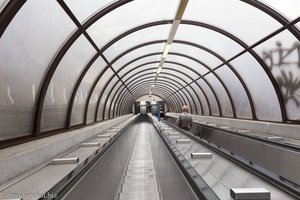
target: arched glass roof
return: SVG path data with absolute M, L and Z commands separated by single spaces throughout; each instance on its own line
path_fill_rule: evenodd
M 1 112 L 0 123 L 0 141 L 31 135 L 36 136 L 50 132 L 54 132 L 82 126 L 130 113 L 134 101 L 140 97 L 151 93 L 163 99 L 166 103 L 170 112 L 179 112 L 183 104 L 189 105 L 192 114 L 283 123 L 300 123 L 300 2 L 296 0 L 201 0 L 129 0 L 109 1 L 87 0 L 83 1 L 71 0 L 1 0 L 0 5 L 0 108 Z

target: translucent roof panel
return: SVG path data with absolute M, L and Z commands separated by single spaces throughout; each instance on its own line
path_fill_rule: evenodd
M 51 84 L 47 91 L 46 98 L 44 104 L 42 116 L 42 130 L 44 131 L 53 129 L 58 128 L 63 128 L 65 125 L 65 119 L 69 101 L 76 81 L 81 73 L 83 69 L 88 63 L 92 57 L 96 54 L 96 50 L 92 47 L 88 40 L 84 36 L 80 36 L 76 41 L 71 47 L 61 61 L 52 79 Z
M 101 48 L 107 43 L 122 33 L 133 28 L 146 23 L 150 22 L 159 21 L 163 19 L 171 20 L 174 19 L 178 7 L 179 1 L 177 0 L 163 0 L 165 1 L 157 0 L 139 0 L 137 1 L 132 1 L 126 4 L 112 12 L 109 13 L 103 17 L 93 25 L 87 30 L 88 32 L 95 41 L 99 48 Z M 111 25 L 114 24 L 114 26 Z
M 190 0 L 184 15 L 183 19 L 198 21 L 210 24 L 220 28 L 238 37 L 246 43 L 250 45 L 279 28 L 280 24 L 270 16 L 256 8 L 242 1 L 230 0 L 201 0 L 203 1 L 195 0 Z
M 140 69 L 138 70 L 136 70 L 131 72 L 123 78 L 124 82 L 127 84 L 128 84 L 134 81 L 139 80 L 141 79 L 139 78 L 143 76 L 148 77 L 153 76 L 153 78 L 155 74 L 153 70 L 153 69 L 142 70 Z
M 104 53 L 105 57 L 110 61 L 123 52 L 128 49 L 136 46 L 143 43 L 156 40 L 166 40 L 168 37 L 170 29 L 171 29 L 171 25 L 159 25 L 161 26 L 156 26 L 140 30 L 140 31 L 135 32 L 120 40 L 115 43 L 107 49 Z M 161 51 L 161 49 L 157 49 L 157 52 Z
M 300 57 L 300 42 L 288 31 L 284 31 L 265 42 L 259 46 L 254 49 L 264 60 L 268 66 L 280 88 L 284 100 L 287 113 L 288 120 L 300 120 L 300 65 L 299 61 Z
M 114 104 L 113 113 L 111 113 L 117 115 L 117 108 L 120 103 L 120 98 L 117 97 L 120 97 L 121 94 L 125 89 L 124 85 L 121 85 L 121 87 L 117 93 L 114 100 Z
M 277 96 L 271 83 L 270 80 L 262 68 L 254 58 L 249 54 L 247 53 L 230 62 L 243 79 L 245 82 L 253 98 L 255 108 L 256 112 L 257 118 L 261 120 L 282 121 L 280 108 Z
M 300 22 L 295 25 L 298 29 L 299 31 L 300 29 Z
M 210 105 L 211 110 L 211 114 L 214 116 L 220 116 L 218 105 L 216 99 L 216 98 L 213 93 L 209 86 L 208 87 L 207 83 L 202 79 L 198 80 L 197 82 L 200 86 L 207 97 L 209 105 Z
M 87 122 L 89 123 L 94 122 L 95 118 L 96 106 L 97 103 L 103 88 L 103 87 L 108 80 L 111 79 L 114 73 L 110 68 L 103 74 L 103 75 L 98 82 L 95 88 L 91 97 L 91 99 L 88 107 L 87 118 Z
M 170 68 L 165 68 L 163 67 L 161 71 L 161 73 L 165 76 L 169 77 L 173 79 L 180 79 L 184 81 L 185 81 L 185 86 L 188 82 L 189 83 L 194 79 L 192 79 L 185 74 L 186 73 L 181 73 L 181 71 L 176 71 L 169 67 Z M 159 78 L 161 76 L 158 76 L 158 80 Z
M 126 82 L 124 81 L 125 84 L 130 88 L 138 86 L 136 83 L 140 83 L 142 81 L 154 81 L 154 72 L 153 75 L 137 76 L 134 80 L 130 81 L 126 81 Z
M 228 89 L 232 97 L 234 103 L 235 111 L 236 109 L 236 114 L 238 118 L 242 118 L 251 119 L 252 117 L 251 109 L 249 100 L 245 91 L 241 83 L 233 72 L 228 67 L 224 66 L 215 71 L 223 81 L 226 86 Z
M 192 78 L 193 79 L 195 79 L 199 77 L 197 73 L 197 71 L 195 71 L 195 72 L 183 66 L 171 63 L 169 63 L 165 62 L 162 69 L 165 69 L 167 72 L 171 70 L 166 70 L 169 69 L 173 69 L 181 72 L 181 73 L 186 75 Z M 170 73 L 172 73 L 171 71 Z
M 74 14 L 79 21 L 82 22 L 84 21 L 94 14 L 98 11 L 101 10 L 106 7 L 110 4 L 116 1 L 117 0 L 100 0 L 102 1 L 96 0 L 86 0 L 82 1 L 74 0 L 64 0 L 64 1 L 68 6 Z
M 114 78 L 110 80 L 110 82 L 106 89 L 105 90 L 101 99 L 100 102 L 98 110 L 98 120 L 102 120 L 107 119 L 107 116 L 103 118 L 103 112 L 108 113 L 108 108 L 107 106 L 111 101 L 112 100 L 108 98 L 112 96 L 109 96 L 109 94 L 112 89 L 112 88 L 114 85 L 119 80 L 115 75 Z M 107 101 L 108 100 L 110 101 Z
M 181 85 L 182 85 L 182 87 L 186 85 L 188 83 L 184 81 L 186 80 L 184 79 L 180 79 L 173 76 L 173 75 L 167 74 L 162 71 L 159 77 L 158 78 L 159 81 L 162 76 L 162 78 L 165 77 L 167 79 L 171 79 L 175 81 Z M 173 72 L 171 73 L 173 74 Z
M 194 87 L 192 88 L 196 91 L 197 95 L 200 99 L 201 104 L 203 109 L 201 114 L 205 115 L 209 115 L 209 109 L 208 104 L 204 95 L 201 89 L 201 87 L 200 89 L 196 83 L 193 83 L 189 86 Z
M 186 89 L 182 89 L 184 90 L 180 90 L 176 92 L 179 94 L 180 98 L 183 98 L 183 101 L 185 104 L 186 105 L 191 109 L 189 111 L 192 113 L 195 111 L 193 110 L 191 105 L 190 104 L 191 101 L 192 103 L 191 99 L 192 97 L 188 94 Z
M 209 83 L 212 87 L 213 89 L 216 93 L 218 99 L 219 99 L 222 112 L 222 115 L 228 117 L 233 117 L 233 112 L 229 97 L 225 90 L 225 89 L 218 79 L 211 73 L 206 76 L 205 77 L 205 78 Z
M 136 69 L 129 70 L 125 69 L 124 68 L 123 72 L 129 73 L 122 77 L 123 80 L 128 80 L 126 79 L 134 80 L 134 78 L 141 76 L 143 74 L 144 74 L 148 73 L 153 72 L 153 76 L 156 70 L 153 69 L 157 69 L 157 65 L 159 64 L 155 63 L 154 64 L 150 64 L 144 65 Z M 140 73 L 141 71 L 141 74 L 137 74 L 135 73 Z M 121 76 L 121 73 L 120 74 Z
M 221 64 L 222 62 L 222 61 L 206 51 L 199 48 L 194 47 L 194 46 L 178 43 L 174 42 L 172 45 L 170 52 L 181 53 L 188 55 L 206 64 L 209 68 L 213 68 Z
M 196 71 L 201 75 L 202 75 L 208 72 L 209 70 L 199 63 L 195 61 L 185 57 L 176 55 L 169 54 L 166 59 L 166 61 L 175 62 L 188 66 L 190 68 L 191 68 Z
M 185 88 L 189 91 L 190 95 L 191 93 L 192 99 L 190 100 L 194 100 L 193 105 L 192 103 L 192 108 L 194 112 L 193 114 L 201 114 L 202 110 L 201 112 L 201 108 L 197 97 L 195 93 L 189 85 L 188 87 Z M 195 105 L 194 103 L 195 101 Z M 196 111 L 197 109 L 197 113 Z
M 106 112 L 106 116 L 111 118 L 113 117 L 112 113 L 113 115 L 113 108 L 115 104 L 115 97 L 113 100 L 113 98 L 116 94 L 116 93 L 120 86 L 121 88 L 122 84 L 120 81 L 116 84 L 116 86 L 112 89 L 111 96 L 110 95 L 109 99 L 107 106 L 108 110 L 110 106 L 110 110 L 108 114 L 108 112 Z
M 3 136 L 3 140 L 12 137 L 27 135 L 32 131 L 33 115 L 33 108 L 40 85 L 45 73 L 53 58 L 62 44 L 68 37 L 75 28 L 75 26 L 61 8 L 56 1 L 49 1 L 45 2 L 32 0 L 28 0 L 15 16 L 1 37 L 0 44 L 0 58 L 1 62 L 0 71 L 0 105 L 1 113 L 0 124 L 2 128 L 0 132 L 4 131 Z
M 71 121 L 72 119 L 72 125 L 77 124 L 83 123 L 84 111 L 87 97 L 89 90 L 90 92 L 91 87 L 94 82 L 96 78 L 104 69 L 106 65 L 104 61 L 100 56 L 93 64 L 90 68 L 88 72 L 87 72 L 80 85 L 76 94 L 72 111 L 72 116 Z
M 206 47 L 217 53 L 226 59 L 228 59 L 234 56 L 243 50 L 243 48 L 238 44 L 232 40 L 225 36 L 219 33 L 205 28 L 189 25 L 181 24 L 178 28 L 178 29 L 175 36 L 175 40 L 183 40 L 198 44 L 202 46 Z
M 260 0 L 258 1 L 262 2 L 270 7 L 275 10 L 276 10 L 283 15 L 289 19 L 292 20 L 300 16 L 300 11 L 299 13 L 300 7 L 300 1 L 298 0 L 283 0 L 285 1 L 279 0 Z
M 164 43 L 160 43 L 158 44 L 148 45 L 137 49 L 125 55 L 119 59 L 114 63 L 113 62 L 113 67 L 116 71 L 120 69 L 122 67 L 129 62 L 142 56 L 144 56 L 151 53 L 156 53 L 163 52 L 163 49 L 165 45 Z M 160 56 L 158 55 L 154 56 L 159 60 Z M 146 58 L 142 59 L 143 60 Z
M 142 67 L 137 69 L 141 69 L 144 68 L 144 69 L 149 67 L 150 64 L 150 68 L 151 67 L 158 67 L 160 60 L 160 56 L 155 56 L 157 55 L 148 57 L 138 60 L 127 66 L 118 73 L 120 76 L 120 77 L 126 74 L 124 73 L 130 72 L 136 68 L 137 67 Z M 151 62 L 148 65 L 147 63 Z

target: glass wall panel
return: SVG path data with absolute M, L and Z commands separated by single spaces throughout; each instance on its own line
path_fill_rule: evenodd
M 182 98 L 183 102 L 183 104 L 184 102 L 186 106 L 187 105 L 189 109 L 189 113 L 193 113 L 194 111 L 195 110 L 191 110 L 191 106 L 187 98 L 191 98 L 185 89 L 184 90 L 180 90 L 176 92 L 178 94 L 179 98 Z M 180 105 L 180 109 L 182 106 L 184 105 Z
M 210 49 L 226 59 L 228 59 L 234 56 L 243 50 L 243 48 L 238 44 L 232 40 L 225 36 L 221 34 L 211 30 L 200 27 L 193 26 L 191 25 L 187 25 L 181 24 L 178 28 L 174 39 L 177 40 L 183 40 L 198 44 Z
M 113 64 L 113 66 L 116 71 L 120 69 L 123 66 L 129 62 L 139 57 L 152 53 L 163 52 L 163 51 L 165 44 L 166 43 L 159 43 L 161 44 L 148 45 L 137 49 L 133 51 L 132 51 L 121 58 Z M 162 56 L 156 55 L 156 57 L 160 58 Z M 152 57 L 154 57 L 153 55 Z M 160 60 L 159 58 L 158 60 Z
M 211 54 L 206 51 L 202 50 L 203 49 L 198 48 L 188 45 L 177 43 L 173 43 L 171 48 L 170 52 L 180 53 L 185 54 L 198 60 L 206 64 L 209 68 L 213 69 L 214 68 L 222 63 L 223 62 Z
M 219 99 L 222 112 L 222 115 L 228 117 L 233 117 L 233 113 L 229 98 L 223 86 L 217 78 L 212 74 L 208 74 L 205 78 L 209 83 L 212 87 L 216 94 L 218 99 Z
M 211 109 L 211 115 L 216 116 L 220 116 L 218 105 L 215 97 L 213 93 L 209 87 L 206 83 L 206 82 L 201 79 L 197 81 L 197 82 L 205 93 L 208 99 Z
M 156 40 L 167 40 L 171 27 L 171 25 L 167 24 L 169 25 L 163 25 L 151 27 L 135 32 L 118 41 L 108 48 L 104 53 L 105 57 L 110 61 L 114 59 L 117 56 L 128 49 L 143 43 Z
M 198 72 L 198 73 L 202 75 L 208 72 L 209 70 L 197 62 L 192 60 L 191 59 L 180 56 L 176 56 L 176 55 L 169 54 L 166 59 L 166 61 L 177 62 L 184 65 L 188 66 L 188 67 L 193 69 Z
M 201 108 L 197 97 L 196 96 L 196 95 L 193 90 L 192 90 L 190 86 L 186 87 L 186 88 L 189 92 L 191 95 L 193 99 L 191 99 L 190 100 L 192 104 L 193 114 L 199 114 L 200 113 L 201 115 Z M 197 110 L 198 112 L 196 113 L 196 108 L 197 106 Z M 191 100 L 195 100 L 193 101 Z M 195 105 L 194 103 L 195 102 Z
M 108 115 L 109 105 L 111 102 L 112 95 L 108 96 L 110 91 L 111 91 L 113 86 L 119 79 L 115 76 L 114 77 L 109 84 L 105 90 L 101 99 L 100 102 L 98 113 L 98 120 L 103 120 L 108 118 Z M 103 110 L 105 110 L 105 116 L 103 119 Z M 105 102 L 107 99 L 108 98 L 107 104 L 105 106 Z
M 174 77 L 175 79 L 179 79 L 176 77 L 178 77 L 185 81 L 186 83 L 185 82 L 184 87 L 186 84 L 191 82 L 192 81 L 194 80 L 191 78 L 190 78 L 183 73 L 172 70 L 170 70 L 166 68 L 163 67 L 161 71 L 162 74 L 169 77 Z M 168 74 L 172 74 L 172 76 L 170 75 Z
M 130 88 L 134 88 L 136 86 L 136 82 L 140 83 L 144 81 L 146 81 L 153 82 L 154 80 L 154 76 L 150 75 L 149 76 L 139 77 L 131 81 L 125 82 L 124 83 Z
M 287 113 L 288 119 L 293 120 L 300 120 L 300 42 L 288 31 L 284 31 L 260 45 L 255 50 L 264 60 L 275 78 L 277 83 L 279 86 L 284 99 Z
M 121 99 L 120 97 L 124 90 L 126 90 L 124 86 L 125 85 L 121 85 L 121 89 L 120 89 L 115 97 L 114 101 L 115 107 L 114 113 L 117 117 L 118 115 L 118 111 L 117 113 L 118 110 L 117 109 L 120 103 Z
M 250 45 L 279 28 L 280 24 L 275 20 L 271 17 L 258 9 L 248 4 L 241 1 L 231 0 L 201 0 L 203 1 L 195 0 L 190 0 L 189 2 L 183 18 L 184 19 L 199 21 L 221 28 L 226 31 L 238 37 L 246 43 Z
M 237 118 L 242 118 L 251 119 L 252 117 L 251 109 L 248 97 L 241 83 L 235 75 L 227 66 L 223 66 L 215 71 L 223 81 L 224 83 L 227 87 L 232 97 L 236 111 Z
M 178 89 L 180 89 L 171 83 L 173 82 L 169 83 L 168 83 L 163 80 L 160 81 L 157 81 L 156 86 L 159 86 L 166 89 L 171 92 L 174 92 Z M 155 86 L 154 89 L 156 88 Z M 150 86 L 152 86 L 151 84 Z
M 0 113 L 1 111 L 0 124 L 1 128 L 0 133 L 0 140 L 3 140 L 30 134 L 32 132 L 33 116 L 33 107 L 35 103 L 37 93 L 44 75 L 49 65 L 60 47 L 66 39 L 76 27 L 65 13 L 60 7 L 56 1 L 50 1 L 28 0 L 15 16 L 3 34 L 0 41 L 0 58 L 1 62 L 0 71 Z
M 248 87 L 254 102 L 255 110 L 256 110 L 257 118 L 263 120 L 278 121 L 282 121 L 280 107 L 276 94 L 272 85 L 268 77 L 265 72 L 256 60 L 248 53 L 246 53 L 231 62 L 231 63 L 243 79 Z
M 109 117 L 112 118 L 113 116 L 112 117 L 113 113 L 113 108 L 115 104 L 115 100 L 117 96 L 115 96 L 118 89 L 118 88 L 123 84 L 119 81 L 115 87 L 114 87 L 110 97 L 109 96 L 111 103 L 107 104 L 109 110 L 109 106 L 110 108 L 110 113 Z M 108 116 L 108 112 L 106 115 Z M 113 100 L 114 95 L 115 97 Z
M 203 110 L 203 115 L 209 115 L 209 109 L 208 104 L 203 93 L 199 87 L 198 87 L 196 83 L 193 83 L 189 86 L 194 87 L 192 88 L 196 91 L 197 95 L 198 96 L 199 96 Z M 198 111 L 199 113 L 197 114 L 202 114 L 199 111 L 200 111 L 198 108 Z
M 72 113 L 71 124 L 73 125 L 83 123 L 84 111 L 87 97 L 91 87 L 94 82 L 96 78 L 102 71 L 106 66 L 106 64 L 104 60 L 100 57 L 99 57 L 90 68 L 83 79 L 78 89 L 74 102 Z
M 137 69 L 133 70 L 131 70 L 127 69 L 127 67 L 123 70 L 125 73 L 128 72 L 129 72 L 129 73 L 125 75 L 122 79 L 125 80 L 129 78 L 131 79 L 127 81 L 134 80 L 134 78 L 141 76 L 141 75 L 153 72 L 153 76 L 155 74 L 158 64 L 147 64 L 149 65 L 145 65 Z M 139 73 L 140 74 L 138 74 L 135 73 Z M 135 75 L 133 74 L 137 74 L 136 75 Z
M 62 59 L 52 79 L 46 95 L 41 119 L 42 121 L 41 130 L 45 131 L 53 129 L 61 128 L 65 126 L 66 114 L 68 107 L 68 105 L 75 83 L 79 76 L 82 70 L 96 53 L 95 49 L 91 45 L 87 39 L 82 35 L 72 46 Z
M 283 0 L 285 1 L 279 0 L 258 0 L 264 3 L 270 7 L 276 10 L 283 15 L 291 20 L 292 20 L 300 16 L 299 10 L 300 6 L 300 1 L 298 0 Z
M 124 56 L 122 57 L 113 64 L 113 66 L 116 71 L 120 69 L 121 67 L 125 65 L 129 62 L 134 60 L 140 57 L 151 53 L 155 53 L 162 52 L 165 44 L 163 43 L 159 43 L 161 44 L 148 45 L 130 52 Z M 159 61 L 161 56 L 162 55 L 156 55 L 152 56 L 149 56 L 153 59 L 154 57 L 158 58 Z M 146 59 L 149 57 L 145 57 L 147 58 L 143 58 L 140 60 Z M 137 61 L 139 61 L 138 59 Z
M 180 71 L 183 74 L 185 74 L 189 76 L 193 79 L 195 79 L 199 77 L 196 73 L 197 71 L 196 72 L 192 71 L 189 69 L 187 69 L 187 68 L 180 65 L 169 63 L 167 63 L 165 62 L 162 69 L 164 69 L 167 71 L 165 72 L 174 73 L 170 70 L 167 69 L 172 69 Z
M 65 2 L 77 18 L 81 23 L 83 22 L 92 15 L 101 10 L 107 6 L 111 3 L 115 1 L 116 0 L 100 0 L 102 1 L 96 0 L 86 0 L 82 1 L 74 0 L 64 0 Z
M 97 103 L 103 88 L 107 81 L 111 79 L 114 73 L 110 68 L 103 74 L 103 75 L 98 82 L 93 92 L 91 99 L 89 103 L 87 114 L 87 123 L 93 123 L 95 119 L 96 105 Z M 104 98 L 104 96 L 101 97 Z
M 122 76 L 128 71 L 130 71 L 135 67 L 141 65 L 145 63 L 156 61 L 158 61 L 159 62 L 161 58 L 161 55 L 153 55 L 155 56 L 151 56 L 144 58 L 140 59 L 134 62 L 127 66 L 126 67 L 126 68 L 122 70 L 118 73 L 121 77 Z M 116 63 L 116 65 L 120 66 L 124 66 L 124 64 L 126 64 L 132 60 L 129 60 L 125 62 L 120 60 L 120 63 L 125 63 L 123 64 Z M 115 64 L 114 65 L 115 67 Z
M 180 87 L 182 87 L 186 85 L 186 83 L 184 81 L 177 78 L 171 75 L 166 74 L 165 75 L 162 71 L 157 80 L 161 80 L 160 77 L 161 79 L 162 77 L 162 81 L 165 77 L 169 82 L 171 78 L 174 82 L 178 83 L 178 86 L 180 83 Z M 173 72 L 172 73 L 173 75 Z
M 103 17 L 94 24 L 87 30 L 98 46 L 101 48 L 107 43 L 112 40 L 119 35 L 133 28 L 141 25 L 147 23 L 152 22 L 159 21 L 163 19 L 174 19 L 178 6 L 179 0 L 163 0 L 165 1 L 157 0 L 139 0 L 137 1 L 133 1 L 126 4 L 112 12 L 109 13 Z M 152 32 L 155 34 L 160 34 L 158 31 L 158 33 Z

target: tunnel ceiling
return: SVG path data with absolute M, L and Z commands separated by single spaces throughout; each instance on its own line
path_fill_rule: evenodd
M 133 102 L 141 96 L 153 94 L 164 99 L 170 112 L 179 112 L 183 104 L 189 105 L 192 114 L 285 123 L 299 123 L 300 119 L 300 2 L 296 0 L 277 1 L 271 0 L 181 0 L 122 0 L 116 1 L 100 0 L 44 0 L 1 0 L 0 5 L 0 53 L 1 61 L 0 80 L 1 140 L 56 131 L 89 124 L 126 114 L 131 113 Z

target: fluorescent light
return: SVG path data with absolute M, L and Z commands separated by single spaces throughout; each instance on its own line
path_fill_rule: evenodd
M 155 73 L 159 74 L 161 72 L 162 68 L 163 67 L 158 67 L 157 72 Z
M 153 84 L 152 86 L 154 89 L 155 84 Z
M 172 44 L 174 38 L 177 31 L 179 25 L 181 21 L 182 20 L 174 20 L 172 26 L 167 42 L 167 44 Z
M 166 58 L 171 47 L 171 44 L 166 44 L 164 52 L 162 57 L 165 58 Z
M 175 17 L 176 20 L 181 19 L 184 13 L 188 3 L 188 0 L 181 0 L 180 4 Z

